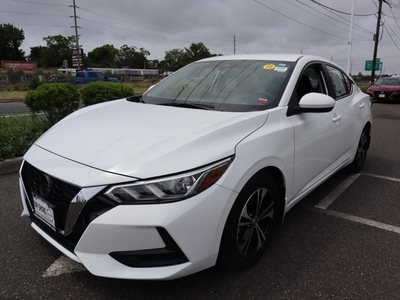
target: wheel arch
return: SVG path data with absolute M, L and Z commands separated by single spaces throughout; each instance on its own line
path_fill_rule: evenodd
M 284 176 L 282 172 L 279 168 L 273 166 L 269 166 L 260 170 L 255 174 L 254 174 L 252 178 L 259 175 L 262 176 L 262 174 L 268 174 L 272 176 L 276 183 L 279 191 L 279 197 L 278 216 L 278 223 L 276 224 L 281 224 L 283 221 L 284 214 L 286 201 L 285 202 L 286 192 L 286 184 Z

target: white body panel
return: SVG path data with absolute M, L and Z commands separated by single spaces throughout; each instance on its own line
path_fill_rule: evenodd
M 45 174 L 86 191 L 93 189 L 101 191 L 98 195 L 114 202 L 103 193 L 112 186 L 129 184 L 171 176 L 198 169 L 230 157 L 232 161 L 222 177 L 207 189 L 186 199 L 169 203 L 117 205 L 90 221 L 73 250 L 68 250 L 47 231 L 33 223 L 34 229 L 56 247 L 75 261 L 80 262 L 93 274 L 107 277 L 141 279 L 171 279 L 181 277 L 212 266 L 216 263 L 225 224 L 237 196 L 252 176 L 261 170 L 274 169 L 283 185 L 282 205 L 284 213 L 336 171 L 353 161 L 362 130 L 372 119 L 369 98 L 355 86 L 351 96 L 336 101 L 332 110 L 328 112 L 305 112 L 288 116 L 288 108 L 293 93 L 304 67 L 311 62 L 332 63 L 310 55 L 266 55 L 234 56 L 228 59 L 280 60 L 298 62 L 276 107 L 265 111 L 234 112 L 191 109 L 130 102 L 124 99 L 110 102 L 82 109 L 61 121 L 38 140 L 25 155 L 25 161 Z M 164 228 L 189 261 L 183 263 L 161 267 L 130 267 L 111 257 L 110 253 L 128 251 L 143 251 L 164 248 L 166 244 L 157 228 Z M 26 186 L 21 178 L 20 183 L 23 205 L 23 215 L 29 215 L 32 210 Z M 88 199 L 75 197 L 68 208 L 82 208 Z M 305 105 L 314 108 L 318 107 L 318 95 L 313 95 Z M 333 99 L 325 95 L 320 108 L 327 108 Z M 221 60 L 219 56 L 209 61 Z M 73 225 L 76 219 L 70 218 Z M 66 234 L 60 230 L 57 234 Z

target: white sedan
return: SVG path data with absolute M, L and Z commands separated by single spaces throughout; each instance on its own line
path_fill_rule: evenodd
M 154 86 L 142 96 L 113 101 L 81 109 L 62 120 L 36 141 L 26 154 L 20 173 L 20 186 L 24 216 L 29 216 L 36 231 L 68 257 L 82 264 L 93 274 L 104 277 L 138 279 L 174 279 L 217 265 L 231 269 L 243 269 L 252 265 L 264 254 L 272 232 L 292 207 L 334 173 L 345 167 L 354 172 L 359 172 L 363 166 L 370 143 L 371 121 L 371 101 L 345 72 L 330 61 L 315 56 L 268 54 L 224 56 L 209 58 L 188 65 Z

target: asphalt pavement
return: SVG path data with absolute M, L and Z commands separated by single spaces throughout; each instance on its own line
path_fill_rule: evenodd
M 361 174 L 352 175 L 342 171 L 336 174 L 306 198 L 286 215 L 283 225 L 278 228 L 263 259 L 251 269 L 241 272 L 223 272 L 215 267 L 175 281 L 140 281 L 111 279 L 95 277 L 78 265 L 69 263 L 60 252 L 50 245 L 33 230 L 28 219 L 20 217 L 22 209 L 19 193 L 17 171 L 11 171 L 0 176 L 0 226 L 3 230 L 0 246 L 0 299 L 199 299 L 400 299 L 400 150 L 400 105 L 378 103 L 373 106 L 373 118 L 372 140 L 366 163 Z
M 4 116 L 11 115 L 26 114 L 30 113 L 30 109 L 21 101 L 13 101 L 15 102 L 10 102 L 0 103 L 0 115 L 6 115 Z

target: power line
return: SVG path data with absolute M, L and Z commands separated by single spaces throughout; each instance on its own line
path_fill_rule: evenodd
M 338 38 L 343 39 L 348 39 L 343 37 L 342 37 L 323 31 L 318 29 L 314 27 L 308 25 L 299 21 L 284 14 L 262 3 L 256 0 L 253 0 L 253 1 L 266 8 L 273 11 L 278 14 L 295 22 L 309 28 L 325 34 Z
M 305 11 L 310 14 L 311 14 L 320 19 L 330 24 L 343 30 L 347 30 L 347 28 L 345 29 L 336 24 L 337 23 L 330 22 L 321 17 L 316 14 L 309 11 L 300 6 L 295 4 L 296 3 L 289 2 L 289 0 L 287 0 L 288 2 L 289 3 Z M 308 5 L 298 0 L 295 1 L 317 12 L 318 13 L 323 15 L 329 18 L 334 20 L 339 23 L 346 25 L 348 24 L 345 24 L 339 20 L 336 19 L 324 13 L 319 11 Z M 354 34 L 362 38 L 364 38 L 364 37 L 357 34 Z
M 309 0 L 312 2 L 328 10 L 329 10 L 339 13 L 347 15 L 351 15 L 350 13 L 344 12 L 330 7 L 323 4 L 319 2 L 314 0 Z M 368 14 L 354 14 L 354 16 L 370 16 L 375 15 L 375 13 L 372 13 Z
M 386 25 L 387 25 L 396 37 L 400 40 L 400 38 L 392 28 L 389 23 L 388 23 L 384 17 L 383 18 L 385 21 L 384 26 L 386 27 Z M 388 30 L 387 29 L 387 28 L 384 29 Z
M 121 27 L 110 25 L 112 24 L 107 24 L 100 22 L 84 18 L 80 18 L 81 20 L 96 24 L 103 25 L 109 28 L 113 28 L 115 29 L 122 30 L 133 33 L 146 36 L 147 37 L 153 37 L 161 39 L 167 38 L 164 36 L 154 35 L 137 31 Z M 173 40 L 187 43 L 191 43 L 191 41 L 168 37 L 169 40 Z M 215 42 L 214 45 L 216 45 Z M 217 44 L 220 45 L 222 44 Z
M 398 22 L 397 23 L 397 18 L 395 16 L 393 11 L 391 7 L 389 6 L 394 19 L 396 23 L 398 28 L 400 29 L 400 26 Z
M 188 35 L 163 30 L 146 26 L 134 22 L 130 22 L 117 18 L 111 17 L 111 16 L 95 12 L 82 8 L 80 8 L 81 10 L 94 14 L 109 18 L 110 19 L 125 23 L 131 25 L 133 25 L 144 28 L 161 32 L 167 33 L 184 36 L 193 38 L 202 39 L 207 39 L 220 41 L 231 42 L 231 40 L 220 39 L 203 37 L 199 37 Z
M 172 22 L 169 20 L 163 20 L 163 19 L 146 16 L 143 13 L 139 14 L 116 9 L 116 7 L 114 6 L 110 6 L 98 3 L 98 1 L 84 0 L 82 1 L 94 4 L 95 7 L 101 6 L 99 7 L 105 7 L 105 8 L 125 14 L 129 14 L 129 17 L 136 16 L 147 19 L 152 20 L 154 20 L 158 22 L 163 22 L 175 25 L 186 28 L 188 27 L 188 24 L 185 24 L 176 22 Z M 192 24 L 189 25 L 193 25 L 193 22 Z M 229 35 L 227 34 L 226 34 L 227 36 Z
M 386 31 L 388 34 L 393 43 L 399 51 L 400 53 L 400 48 L 399 47 L 396 43 L 388 30 L 385 25 L 383 26 Z
M 354 27 L 356 27 L 355 29 L 362 31 L 363 31 L 370 34 L 374 34 L 374 33 L 362 27 L 355 23 L 354 22 Z M 350 21 L 345 18 L 344 17 L 337 14 L 332 11 L 329 12 L 334 15 L 339 18 L 340 18 L 348 23 L 350 23 Z M 311 7 L 303 3 L 299 0 L 295 0 L 298 2 L 311 8 Z M 336 19 L 331 17 L 329 17 L 339 22 L 341 22 Z
M 62 15 L 46 14 L 34 13 L 18 12 L 14 12 L 10 11 L 0 10 L 0 12 L 3 12 L 13 14 L 31 15 L 43 16 L 50 17 L 62 17 L 69 18 L 69 16 Z
M 21 2 L 26 3 L 37 4 L 51 6 L 57 6 L 68 7 L 68 5 L 62 4 L 48 3 L 32 1 L 18 0 L 12 0 L 10 1 L 17 2 Z
M 27 23 L 13 22 L 13 24 L 18 25 L 32 26 L 49 27 L 53 27 L 66 28 L 70 28 L 70 26 L 62 25 L 57 25 L 41 24 L 33 24 Z

